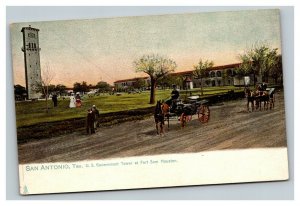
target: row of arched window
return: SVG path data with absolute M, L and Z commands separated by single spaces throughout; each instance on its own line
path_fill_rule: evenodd
M 209 77 L 222 77 L 222 73 L 223 72 L 219 71 L 214 72 L 216 71 L 213 71 L 209 72 L 208 78 Z M 228 76 L 230 76 L 234 75 L 234 71 L 230 69 L 225 71 L 226 72 Z
M 229 79 L 228 78 L 227 82 L 223 80 L 224 81 L 220 80 L 212 80 L 208 79 L 204 81 L 203 84 L 205 86 L 220 86 L 231 85 L 233 82 Z M 201 82 L 197 82 L 199 83 L 194 83 L 194 88 L 199 87 L 201 86 Z
M 37 49 L 36 44 L 37 43 L 28 43 L 28 48 L 31 49 Z
M 121 84 L 122 86 L 126 86 L 129 85 L 129 82 L 122 82 Z
M 222 74 L 221 71 L 216 71 L 218 72 L 211 71 L 210 73 L 210 77 L 221 77 Z

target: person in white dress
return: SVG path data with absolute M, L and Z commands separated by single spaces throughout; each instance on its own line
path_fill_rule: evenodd
M 70 97 L 70 102 L 69 107 L 71 108 L 75 108 L 76 106 L 76 100 L 73 92 Z

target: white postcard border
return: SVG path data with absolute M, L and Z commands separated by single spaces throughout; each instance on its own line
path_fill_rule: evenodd
M 90 191 L 109 190 L 115 190 L 145 188 L 197 185 L 250 182 L 282 180 L 289 179 L 288 168 L 287 148 L 264 148 L 262 149 L 250 149 L 228 150 L 212 151 L 196 153 L 147 156 L 134 157 L 74 162 L 64 163 L 66 162 L 38 164 L 23 164 L 19 165 L 20 179 L 20 193 L 24 195 L 31 194 Z

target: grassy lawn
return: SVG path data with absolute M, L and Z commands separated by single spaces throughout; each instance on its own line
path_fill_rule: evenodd
M 58 107 L 54 108 L 51 100 L 48 100 L 49 110 L 46 114 L 46 104 L 44 100 L 33 102 L 16 102 L 16 111 L 17 127 L 27 126 L 39 123 L 63 120 L 75 118 L 85 117 L 87 109 L 91 107 L 92 105 L 96 105 L 99 110 L 100 108 L 100 113 L 105 113 L 121 111 L 134 109 L 143 108 L 154 106 L 149 104 L 149 98 L 150 94 L 148 90 L 139 94 L 128 94 L 123 92 L 121 96 L 111 95 L 103 95 L 95 96 L 90 98 L 86 96 L 82 97 L 83 106 L 80 108 L 69 108 L 69 99 L 64 99 L 66 100 L 59 99 L 58 103 Z M 204 96 L 212 95 L 218 93 L 223 93 L 232 90 L 238 91 L 241 89 L 234 87 L 230 86 L 228 87 L 218 87 L 204 88 Z M 167 99 L 170 97 L 171 90 L 156 90 L 156 100 Z M 201 93 L 199 88 L 189 91 L 180 91 L 180 95 L 184 97 L 186 93 L 190 96 L 190 92 L 194 95 L 198 95 Z

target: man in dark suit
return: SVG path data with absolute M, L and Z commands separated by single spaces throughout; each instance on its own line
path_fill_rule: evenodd
M 95 117 L 92 111 L 92 109 L 88 109 L 87 113 L 86 128 L 87 134 L 91 134 L 95 133 L 94 126 Z
M 57 100 L 57 95 L 55 94 L 52 95 L 52 100 L 55 108 L 56 106 L 57 108 L 58 98 Z
M 96 130 L 97 127 L 99 127 L 99 123 L 98 120 L 100 116 L 100 112 L 99 111 L 96 107 L 96 105 L 93 105 L 92 108 L 92 112 L 94 116 L 94 129 Z
M 267 87 L 267 85 L 264 81 L 261 86 L 262 91 L 266 91 Z

